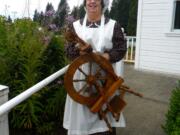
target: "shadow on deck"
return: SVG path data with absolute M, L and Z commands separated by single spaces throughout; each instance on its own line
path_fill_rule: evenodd
M 176 78 L 171 77 L 163 75 L 152 73 L 148 73 L 134 70 L 134 65 L 130 64 L 125 64 L 125 69 L 124 73 L 125 83 L 129 86 L 134 90 L 143 94 L 144 95 L 143 99 L 130 94 L 126 94 L 125 101 L 126 99 L 127 105 L 124 110 L 124 114 L 126 121 L 126 128 L 117 128 L 117 135 L 165 135 L 164 130 L 163 132 L 162 126 L 165 122 L 165 114 L 167 113 L 169 100 L 171 93 L 171 92 L 176 86 L 178 79 Z

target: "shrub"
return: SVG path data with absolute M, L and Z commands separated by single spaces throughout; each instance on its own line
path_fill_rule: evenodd
M 180 135 L 180 82 L 179 80 L 178 85 L 172 92 L 172 94 L 170 100 L 170 106 L 167 114 L 166 115 L 166 122 L 163 128 L 164 128 L 165 132 L 169 135 Z
M 59 78 L 49 85 L 42 91 L 41 92 L 42 98 L 40 99 L 42 104 L 47 105 L 43 107 L 44 111 L 42 114 L 42 122 L 40 122 L 44 124 L 38 126 L 37 132 L 40 134 L 53 134 L 53 131 L 57 128 L 61 127 L 62 123 L 64 109 L 65 99 L 66 92 L 63 86 L 63 79 L 64 78 L 60 77 Z M 66 62 L 65 61 L 64 49 L 62 45 L 64 45 L 64 41 L 63 41 L 62 37 L 54 35 L 49 43 L 49 44 L 46 49 L 43 53 L 43 57 L 41 58 L 42 64 L 43 65 L 39 68 L 41 75 L 41 79 L 46 77 L 64 67 Z
M 63 40 L 60 36 L 56 36 L 52 33 L 48 33 L 45 29 L 39 31 L 39 25 L 36 23 L 28 19 L 20 19 L 11 24 L 7 23 L 4 18 L 0 18 L 0 32 L 4 34 L 0 34 L 0 64 L 1 62 L 0 71 L 0 83 L 6 85 L 10 87 L 10 98 L 14 97 L 22 92 L 63 67 L 65 63 L 63 44 L 64 44 Z M 53 134 L 54 129 L 61 126 L 62 122 L 64 108 L 65 96 L 65 92 L 64 87 L 62 87 L 61 77 L 46 87 L 42 90 L 35 94 L 25 101 L 19 105 L 14 108 L 9 114 L 10 125 L 11 131 L 16 131 L 16 129 L 27 130 L 32 131 L 36 134 Z M 45 36 L 50 36 L 49 41 L 46 45 L 43 40 Z
M 30 20 L 26 19 L 22 19 L 24 20 L 17 20 L 12 24 L 7 26 L 7 42 L 4 49 L 4 57 L 2 58 L 5 62 L 6 67 L 7 67 L 5 76 L 2 78 L 6 78 L 5 84 L 9 86 L 10 88 L 10 98 L 15 96 L 21 93 L 28 88 L 32 86 L 38 82 L 38 78 L 40 74 L 38 71 L 38 68 L 41 64 L 40 57 L 42 56 L 42 52 L 44 51 L 46 47 L 44 46 L 42 41 L 40 39 L 42 34 L 38 29 L 38 25 Z M 21 128 L 30 129 L 32 128 L 40 123 L 40 117 L 38 116 L 42 111 L 43 113 L 42 103 L 38 101 L 40 94 L 38 93 L 34 94 L 31 98 L 24 102 L 19 105 L 12 110 L 10 114 L 10 126 L 14 128 Z

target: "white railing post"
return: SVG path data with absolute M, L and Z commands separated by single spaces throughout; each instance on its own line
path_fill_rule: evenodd
M 125 62 L 129 62 L 134 63 L 135 61 L 135 53 L 136 41 L 136 37 L 134 36 L 126 36 L 127 44 L 127 50 L 124 60 Z
M 127 50 L 125 60 L 128 60 L 129 58 L 129 44 L 130 38 L 127 38 Z
M 1 116 L 0 117 L 0 135 L 9 135 L 9 130 L 8 117 L 8 113 L 6 113 Z M 0 85 L 0 105 L 1 105 L 6 102 L 8 101 L 8 97 L 9 89 L 7 86 L 4 86 Z
M 130 53 L 131 51 L 130 56 L 130 60 L 133 60 L 133 54 L 134 42 L 134 38 L 132 38 L 131 45 L 130 49 L 131 47 L 130 51 L 131 49 Z

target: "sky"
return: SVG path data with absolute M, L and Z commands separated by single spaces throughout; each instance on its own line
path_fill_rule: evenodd
M 18 18 L 24 17 L 28 17 L 28 1 L 29 1 L 29 13 L 32 18 L 33 15 L 36 8 L 39 12 L 41 11 L 45 11 L 46 6 L 48 2 L 52 3 L 55 9 L 56 10 L 60 1 L 61 0 L 4 0 L 0 0 L 0 15 L 2 15 L 6 16 L 10 15 L 12 19 L 19 17 Z M 67 0 L 67 1 L 69 5 L 71 10 L 74 6 L 76 6 L 84 1 L 82 0 Z

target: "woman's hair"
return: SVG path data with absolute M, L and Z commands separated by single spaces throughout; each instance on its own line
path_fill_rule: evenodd
M 101 4 L 102 8 L 103 9 L 105 5 L 104 6 L 104 2 L 105 1 L 101 0 Z M 86 0 L 84 0 L 84 8 L 86 5 Z

